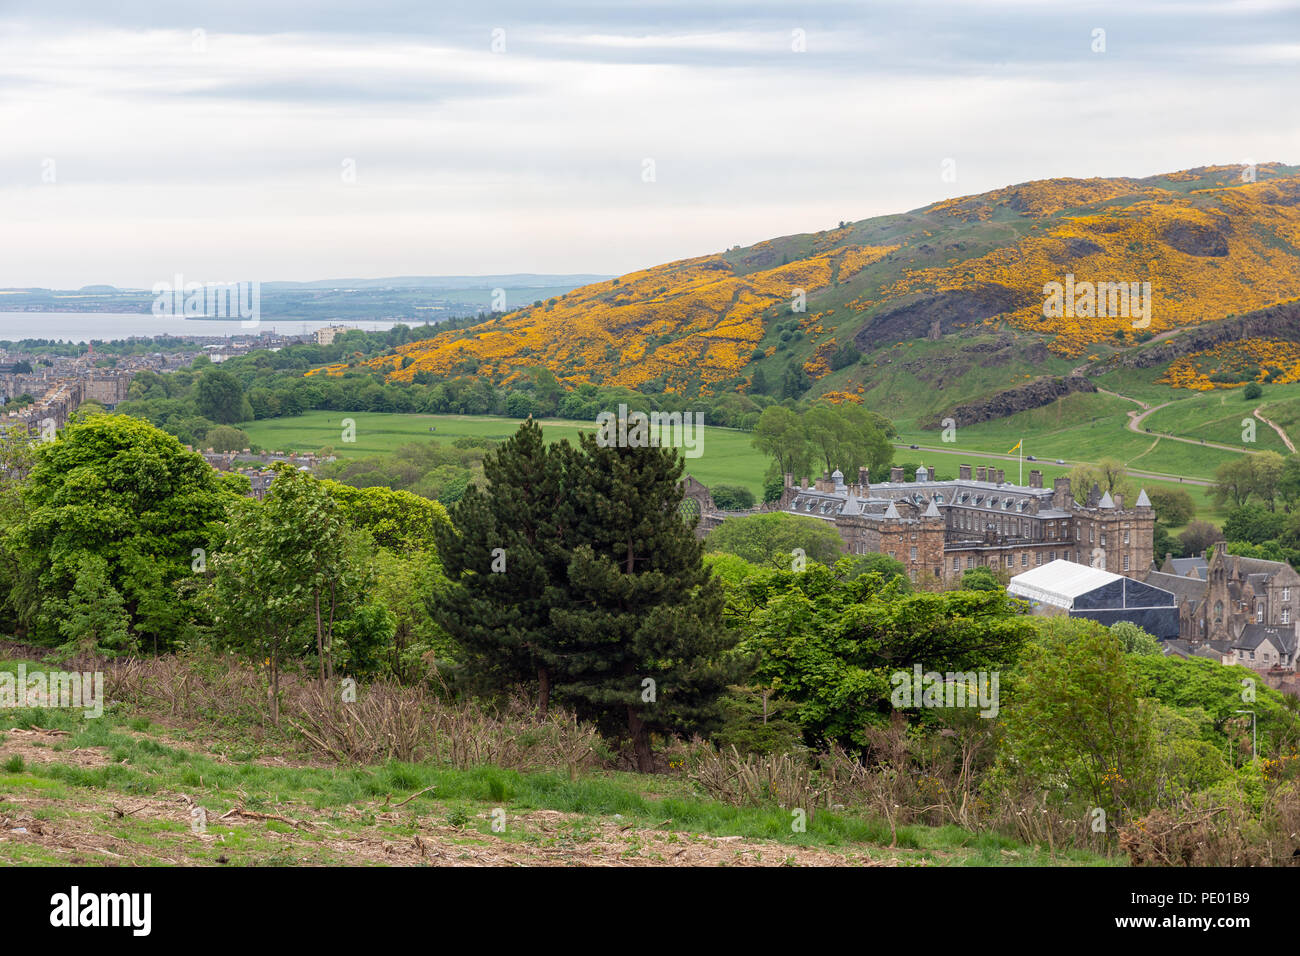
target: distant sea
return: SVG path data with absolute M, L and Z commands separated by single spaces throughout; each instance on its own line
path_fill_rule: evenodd
M 310 320 L 262 319 L 258 327 L 244 328 L 240 320 L 188 319 L 147 314 L 55 312 L 0 312 L 0 340 L 47 339 L 69 342 L 108 341 L 136 336 L 175 335 L 221 336 L 230 335 L 257 335 L 266 330 L 285 335 L 307 334 L 318 328 L 336 324 L 372 331 L 387 330 L 397 323 L 392 320 Z

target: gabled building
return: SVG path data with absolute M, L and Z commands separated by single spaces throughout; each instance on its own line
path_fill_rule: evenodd
M 1297 635 L 1294 627 L 1278 627 L 1261 624 L 1248 624 L 1242 629 L 1241 634 L 1230 644 L 1233 657 L 1231 662 L 1258 670 L 1294 669 Z
M 1183 575 L 1168 573 L 1178 567 L 1167 558 L 1160 571 L 1150 570 L 1143 578 L 1146 583 L 1172 591 L 1179 606 L 1179 638 L 1195 649 L 1206 645 L 1222 653 L 1228 663 L 1239 663 L 1256 670 L 1293 669 L 1296 661 L 1297 611 L 1300 607 L 1300 575 L 1288 563 L 1230 555 L 1220 545 L 1206 563 L 1204 580 L 1196 566 L 1183 565 Z
M 815 518 L 835 525 L 849 554 L 885 553 L 905 564 L 913 580 L 936 580 L 945 584 L 957 584 L 965 570 L 979 566 L 1014 574 L 1058 560 L 1069 560 L 1137 579 L 1151 565 L 1154 513 L 1144 490 L 1127 509 L 1121 496 L 1102 495 L 1095 485 L 1085 504 L 1076 503 L 1068 478 L 1059 478 L 1047 489 L 1039 469 L 1029 472 L 1029 485 L 1006 483 L 1004 470 L 962 464 L 957 480 L 939 481 L 922 465 L 909 483 L 901 467 L 892 468 L 889 482 L 870 485 L 865 469 L 860 469 L 856 483 L 848 484 L 840 471 L 797 485 L 788 473 L 778 508 L 785 513 Z

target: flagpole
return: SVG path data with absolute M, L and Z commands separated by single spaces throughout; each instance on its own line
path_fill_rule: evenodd
M 1019 470 L 1019 480 L 1018 484 L 1023 487 L 1023 437 L 1018 444 Z

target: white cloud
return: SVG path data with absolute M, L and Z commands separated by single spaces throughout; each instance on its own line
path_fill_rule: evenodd
M 1120 25 L 1108 55 L 1090 56 L 1078 23 L 1030 18 L 1030 11 L 1004 2 L 942 9 L 931 2 L 921 25 L 892 19 L 836 25 L 837 5 L 805 9 L 810 52 L 793 53 L 785 14 L 736 24 L 664 19 L 656 30 L 557 24 L 507 26 L 506 53 L 491 53 L 489 26 L 459 28 L 459 34 L 209 31 L 198 50 L 191 27 L 137 31 L 109 25 L 53 30 L 36 21 L 0 22 L 0 222 L 0 285 L 148 284 L 172 273 L 306 280 L 330 276 L 514 271 L 617 272 L 857 218 L 914 208 L 945 197 L 1053 175 L 1144 175 L 1212 162 L 1295 160 L 1300 148 L 1289 82 L 1298 48 L 1242 27 L 1216 37 L 1187 27 L 1167 38 L 1154 20 Z M 978 40 L 965 46 L 952 20 L 998 12 Z M 1210 62 L 1250 62 L 1252 69 L 1226 72 L 1205 69 Z M 939 163 L 957 159 L 957 184 L 941 181 Z M 1245 22 L 1279 8 L 1258 3 L 1242 9 Z M 53 159 L 58 182 L 42 184 L 43 162 Z M 656 183 L 641 181 L 646 158 L 655 160 Z M 355 161 L 356 183 L 342 179 L 344 160 Z

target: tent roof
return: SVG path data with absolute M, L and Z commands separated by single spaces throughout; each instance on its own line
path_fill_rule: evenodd
M 1074 599 L 1120 579 L 1120 575 L 1073 562 L 1059 559 L 1010 578 L 1008 593 L 1014 596 L 1068 609 L 1073 607 Z

